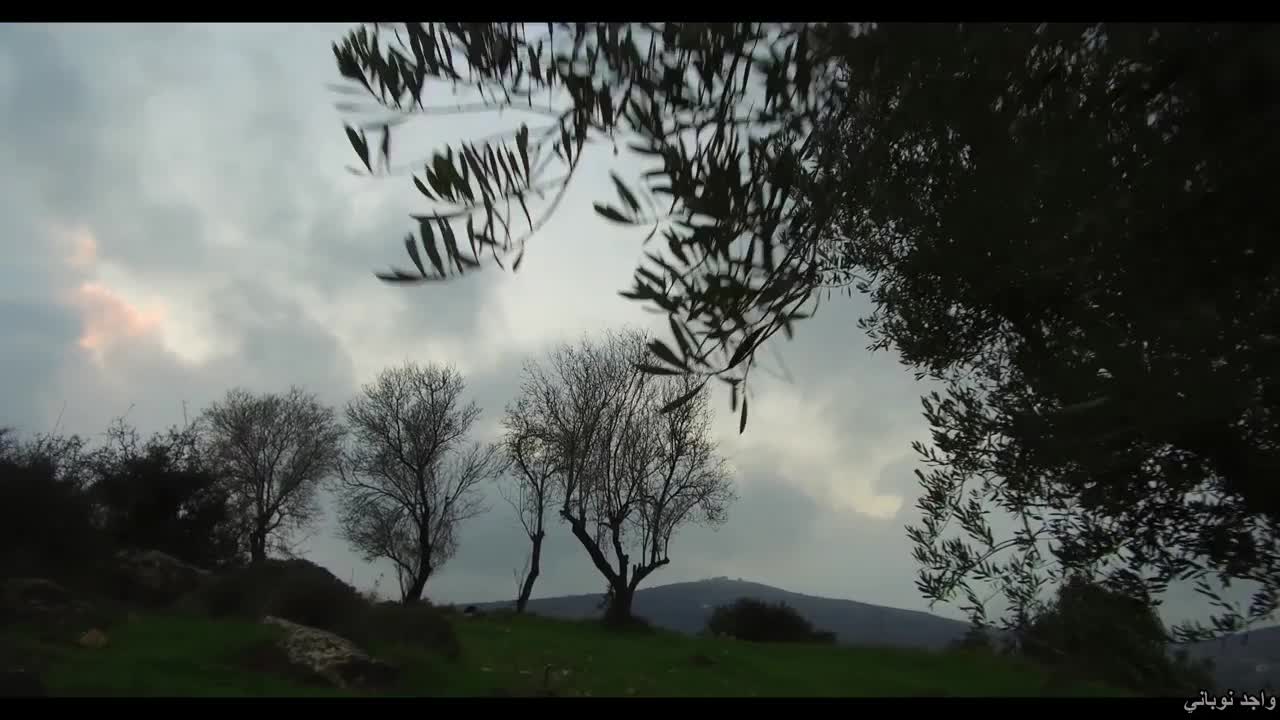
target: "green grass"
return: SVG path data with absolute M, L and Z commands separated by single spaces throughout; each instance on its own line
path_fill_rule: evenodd
M 1001 696 L 1045 694 L 1050 678 L 1039 669 L 1004 658 L 958 653 L 930 653 L 906 650 L 746 643 L 665 633 L 612 633 L 594 623 L 561 621 L 531 617 L 454 618 L 463 649 L 462 657 L 452 662 L 424 649 L 392 644 L 369 649 L 403 668 L 396 695 L 490 696 L 494 694 L 584 696 Z M 303 685 L 246 667 L 244 657 L 274 641 L 276 629 L 248 622 L 155 616 L 144 616 L 109 628 L 110 645 L 94 650 L 63 643 L 53 645 L 9 632 L 0 641 L 23 643 L 28 654 L 39 654 L 43 678 L 52 695 L 260 696 L 344 695 L 349 693 Z M 1103 688 L 1077 686 L 1052 690 L 1054 695 L 1107 695 Z
M 954 653 L 930 653 L 910 650 L 808 645 L 760 644 L 686 636 L 658 630 L 650 634 L 608 632 L 592 623 L 509 616 L 456 622 L 465 655 L 453 669 L 442 695 L 488 695 L 497 692 L 536 693 L 542 690 L 547 666 L 551 666 L 551 690 L 560 695 L 629 696 L 799 696 L 1039 695 L 1050 678 L 1038 669 L 1003 658 Z M 1087 687 L 1075 689 L 1075 694 L 1105 694 L 1105 690 Z
M 0 642 L 8 640 L 35 663 L 49 694 L 63 696 L 269 696 L 273 695 L 310 696 L 339 694 L 324 688 L 310 687 L 247 668 L 245 657 L 276 640 L 278 629 L 256 623 L 173 617 L 149 616 L 111 626 L 108 646 L 97 649 L 82 648 L 68 641 L 53 642 L 30 634 L 7 632 Z

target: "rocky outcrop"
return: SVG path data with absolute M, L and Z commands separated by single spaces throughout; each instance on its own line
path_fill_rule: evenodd
M 157 606 L 166 606 L 204 586 L 213 577 L 208 571 L 185 563 L 165 553 L 154 550 L 121 550 L 115 555 L 117 575 L 122 595 L 130 601 Z
M 349 641 L 333 633 L 296 623 L 270 615 L 263 622 L 280 628 L 284 631 L 279 643 L 291 665 L 338 688 L 351 689 L 364 689 L 385 688 L 395 681 L 397 670 L 394 666 L 370 656 Z

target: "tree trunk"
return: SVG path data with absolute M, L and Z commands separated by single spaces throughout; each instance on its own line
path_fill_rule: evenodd
M 608 625 L 623 626 L 628 624 L 633 620 L 632 611 L 634 589 L 625 583 L 613 583 L 613 595 L 606 610 L 605 620 Z
M 532 550 L 529 570 L 525 578 L 516 603 L 516 613 L 524 613 L 540 570 L 540 559 L 541 545 L 545 534 L 540 532 L 532 538 Z
M 262 530 L 254 530 L 250 535 L 250 547 L 251 563 L 256 565 L 266 561 L 266 533 Z
M 420 602 L 429 576 L 429 572 L 420 572 L 415 577 L 413 581 L 402 597 L 402 604 L 407 605 L 412 605 Z

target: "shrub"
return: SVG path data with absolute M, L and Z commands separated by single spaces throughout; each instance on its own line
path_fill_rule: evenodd
M 104 530 L 117 545 L 143 550 L 158 550 L 189 564 L 208 569 L 225 569 L 242 563 L 243 554 L 227 490 L 209 462 L 198 450 L 198 427 L 175 428 L 142 442 L 135 430 L 118 420 L 108 432 L 115 442 L 95 454 L 95 480 L 89 492 L 101 515 Z
M 1056 601 L 1033 619 L 1018 635 L 1022 654 L 1049 667 L 1145 694 L 1174 695 L 1209 686 L 1209 667 L 1169 653 L 1168 634 L 1153 607 L 1140 599 L 1106 588 L 1085 578 L 1073 577 L 1060 587 Z
M 257 620 L 270 615 L 335 633 L 367 649 L 377 646 L 403 646 L 427 649 L 449 658 L 460 656 L 460 645 L 453 628 L 442 612 L 425 601 L 409 605 L 386 601 L 371 603 L 355 589 L 325 569 L 306 560 L 269 560 L 234 570 L 218 578 L 194 598 L 193 607 L 216 617 L 229 616 Z
M 340 580 L 327 570 L 306 560 L 270 560 L 233 570 L 218 578 L 198 594 L 197 606 L 214 617 L 233 616 L 256 620 L 271 615 L 309 626 L 336 632 L 362 614 L 370 606 L 354 588 Z
M 985 627 L 977 625 L 971 625 L 963 636 L 951 643 L 949 648 L 957 651 L 995 654 L 996 646 L 989 632 Z
M 707 632 L 716 635 L 726 635 L 741 640 L 756 642 L 794 642 L 830 644 L 836 642 L 834 633 L 815 630 L 809 621 L 786 603 L 769 604 L 750 598 L 741 598 L 731 605 L 715 607 L 707 624 Z
M 106 563 L 110 550 L 94 523 L 93 507 L 84 489 L 82 444 L 79 438 L 46 437 L 20 445 L 4 430 L 0 430 L 0 576 L 26 576 L 50 579 L 78 587 Z
M 363 646 L 397 646 L 426 649 L 450 659 L 457 659 L 461 653 L 461 647 L 453 626 L 441 611 L 424 600 L 410 605 L 391 602 L 383 602 L 370 605 L 359 615 L 347 623 L 340 634 Z

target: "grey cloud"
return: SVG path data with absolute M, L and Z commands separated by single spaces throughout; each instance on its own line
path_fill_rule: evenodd
M 4 341 L 0 348 L 0 426 L 26 429 L 35 418 L 44 419 L 40 400 L 53 389 L 63 358 L 64 349 L 74 343 L 78 335 L 78 321 L 72 313 L 56 307 L 28 302 L 0 302 L 0 326 L 3 330 Z M 41 430 L 51 429 L 43 423 L 37 426 Z
M 131 421 L 145 432 L 181 422 L 184 404 L 194 414 L 235 385 L 258 391 L 281 390 L 295 383 L 313 391 L 330 404 L 345 401 L 356 383 L 349 358 L 336 337 L 298 312 L 297 305 L 262 288 L 242 284 L 234 287 L 235 301 L 228 300 L 222 317 L 234 316 L 234 310 L 257 313 L 254 317 L 238 319 L 236 336 L 239 353 L 218 357 L 201 366 L 187 365 L 152 337 L 114 347 L 105 352 L 101 366 L 76 348 L 73 341 L 59 348 L 64 359 L 55 387 L 42 393 L 43 419 L 66 403 L 66 426 L 75 431 L 93 433 L 100 431 L 112 418 L 128 412 Z

